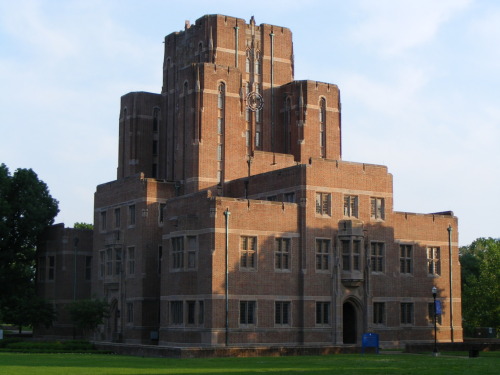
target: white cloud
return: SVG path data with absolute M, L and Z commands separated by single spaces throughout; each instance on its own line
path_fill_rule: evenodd
M 398 55 L 410 49 L 430 41 L 436 34 L 444 23 L 456 14 L 466 9 L 470 4 L 472 0 L 443 0 L 439 1 L 429 0 L 413 0 L 409 1 L 393 0 L 380 0 L 376 1 L 364 0 L 359 3 L 360 12 L 364 20 L 355 24 L 352 34 L 353 40 L 360 44 L 365 45 L 370 51 L 375 52 L 383 56 L 391 56 Z

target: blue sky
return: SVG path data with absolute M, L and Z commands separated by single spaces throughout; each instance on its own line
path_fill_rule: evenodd
M 426 213 L 451 210 L 459 217 L 460 245 L 467 245 L 479 237 L 500 237 L 499 215 L 500 211 L 500 2 L 492 0 L 401 0 L 251 1 L 69 0 L 0 0 L 0 163 L 5 163 L 12 172 L 18 168 L 32 168 L 49 187 L 52 196 L 59 200 L 61 212 L 55 220 L 71 226 L 76 222 L 93 222 L 93 196 L 96 185 L 116 179 L 119 97 L 131 91 L 161 92 L 164 36 L 183 29 L 185 20 L 194 21 L 205 14 L 223 14 L 248 19 L 253 15 L 257 22 L 289 27 L 294 35 L 295 79 L 310 79 L 337 84 L 342 92 L 343 160 L 387 165 L 394 178 L 394 209 L 400 211 Z

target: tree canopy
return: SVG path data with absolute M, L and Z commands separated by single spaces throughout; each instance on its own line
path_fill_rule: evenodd
M 0 164 L 0 286 L 0 312 L 3 312 L 4 320 L 13 314 L 8 313 L 22 308 L 22 300 L 30 300 L 35 294 L 34 285 L 36 252 L 36 245 L 39 237 L 46 227 L 52 224 L 58 212 L 58 201 L 51 197 L 48 187 L 43 181 L 39 180 L 37 174 L 31 169 L 18 169 L 11 175 L 5 164 Z
M 88 299 L 86 300 L 78 300 L 71 302 L 68 306 L 68 310 L 75 326 L 82 330 L 84 335 L 93 331 L 98 327 L 98 325 L 103 323 L 104 319 L 109 317 L 109 305 L 105 300 L 93 299 Z
M 462 277 L 462 309 L 465 329 L 470 331 L 471 328 L 478 327 L 489 327 L 500 328 L 500 239 L 486 238 L 479 238 L 470 245 L 460 248 L 460 257 Z

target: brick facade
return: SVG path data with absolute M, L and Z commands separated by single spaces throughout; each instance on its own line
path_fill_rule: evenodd
M 119 152 L 117 180 L 98 186 L 95 197 L 92 294 L 109 300 L 113 314 L 96 336 L 101 340 L 174 346 L 327 345 L 360 344 L 362 332 L 379 332 L 383 346 L 433 340 L 433 326 L 429 314 L 432 286 L 436 286 L 444 308 L 437 337 L 442 341 L 462 341 L 457 219 L 451 212 L 420 214 L 393 211 L 393 178 L 385 166 L 342 161 L 340 95 L 337 85 L 313 81 L 294 81 L 292 35 L 290 29 L 219 15 L 208 15 L 166 37 L 162 93 L 132 92 L 122 97 L 119 124 Z

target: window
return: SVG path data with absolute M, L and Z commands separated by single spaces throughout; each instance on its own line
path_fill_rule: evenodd
M 326 100 L 323 98 L 321 98 L 319 107 L 319 116 L 320 130 L 319 135 L 320 153 L 320 157 L 325 159 L 326 155 Z
M 224 109 L 224 101 L 225 87 L 224 83 L 220 83 L 218 87 L 218 96 L 217 105 L 218 109 Z
M 330 215 L 330 206 L 331 194 L 327 193 L 316 193 L 316 213 L 322 215 Z
M 240 267 L 246 269 L 256 269 L 256 245 L 257 237 L 243 236 L 241 237 L 240 258 Z
M 154 108 L 153 113 L 153 132 L 157 132 L 158 131 L 159 113 L 159 108 Z
M 204 301 L 199 301 L 198 304 L 199 309 L 198 311 L 198 315 L 199 323 L 200 325 L 204 323 Z
M 329 263 L 330 255 L 329 257 L 330 244 L 330 240 L 328 239 L 316 239 L 316 270 L 329 270 Z
M 48 280 L 54 280 L 55 276 L 55 257 L 53 256 L 49 256 L 48 259 Z
M 201 42 L 199 42 L 198 47 L 198 62 L 200 62 L 201 63 L 203 59 L 203 43 Z
M 413 303 L 401 303 L 401 324 L 413 324 L 413 319 L 414 311 L 413 307 L 414 307 Z
M 197 237 L 195 236 L 187 236 L 187 246 L 188 244 L 187 251 L 187 265 L 188 269 L 192 269 L 196 268 L 196 264 L 197 244 Z
M 113 272 L 113 258 L 112 249 L 110 248 L 106 250 L 106 274 L 107 276 L 111 276 Z
M 440 253 L 440 248 L 438 247 L 431 247 L 427 248 L 427 256 L 428 274 L 431 275 L 439 276 L 441 274 Z
M 158 142 L 157 140 L 153 140 L 152 148 L 152 152 L 153 156 L 156 156 L 158 153 Z
M 183 268 L 183 264 L 184 238 L 182 237 L 174 237 L 171 239 L 172 249 L 172 268 L 175 269 L 181 269 Z
M 354 240 L 348 239 L 350 240 L 341 240 L 342 260 L 342 271 L 359 271 L 361 267 L 360 263 L 360 259 L 361 243 L 359 240 Z
M 38 281 L 45 281 L 46 271 L 46 258 L 44 257 L 39 257 L 38 262 Z
M 129 247 L 128 250 L 128 274 L 130 275 L 134 275 L 135 273 L 135 247 Z
M 162 245 L 159 245 L 158 248 L 158 274 L 161 274 L 162 262 L 163 253 L 162 249 Z
M 256 302 L 254 301 L 240 301 L 240 324 L 245 325 L 251 325 L 256 324 L 256 320 L 255 313 Z
M 316 302 L 316 324 L 319 325 L 328 325 L 330 320 L 329 321 L 330 311 L 330 302 Z
M 121 224 L 121 209 L 119 208 L 115 208 L 114 212 L 115 224 L 115 228 L 119 228 Z
M 429 323 L 434 324 L 434 319 L 435 309 L 434 302 L 430 302 L 432 303 L 428 303 L 428 317 Z M 436 323 L 441 325 L 442 323 L 442 315 L 436 315 Z
M 86 281 L 90 281 L 91 280 L 92 262 L 92 256 L 86 256 L 85 259 L 85 279 Z
M 413 247 L 414 246 L 410 245 L 401 244 L 400 247 L 400 273 L 411 274 L 413 269 L 412 261 Z
M 261 73 L 261 67 L 260 56 L 260 52 L 258 51 L 256 51 L 255 56 L 254 69 L 254 73 L 258 75 L 262 74 Z
M 171 323 L 177 325 L 183 324 L 183 301 L 171 301 L 170 304 L 171 319 Z
M 134 225 L 136 224 L 135 209 L 135 205 L 131 205 L 128 207 L 129 219 L 129 225 Z
M 115 275 L 119 275 L 121 273 L 122 269 L 122 250 L 120 249 L 115 249 Z
M 275 270 L 290 270 L 290 250 L 291 238 L 275 238 Z
M 384 252 L 385 244 L 382 242 L 372 242 L 371 245 L 371 271 L 374 272 L 384 272 Z
M 100 217 L 101 231 L 105 231 L 107 227 L 107 222 L 106 224 L 107 218 L 107 213 L 106 211 L 102 211 L 100 214 Z
M 289 192 L 291 193 L 285 193 L 283 196 L 283 201 L 286 202 L 291 203 L 295 203 L 295 193 L 293 192 Z
M 373 305 L 373 323 L 376 324 L 384 324 L 385 322 L 385 303 L 381 302 L 375 302 Z
M 344 197 L 344 216 L 351 217 L 358 217 L 358 196 L 347 195 L 345 196 Z
M 105 252 L 104 250 L 99 252 L 100 257 L 99 255 L 99 274 L 102 279 L 105 275 Z
M 384 198 L 376 198 L 372 197 L 371 200 L 371 218 L 374 219 L 378 219 L 383 220 L 385 217 L 385 205 Z
M 187 324 L 195 325 L 195 317 L 196 305 L 195 301 L 188 301 L 186 302 L 187 306 Z
M 290 302 L 276 301 L 275 304 L 275 324 L 278 325 L 289 325 L 290 323 Z
M 129 303 L 131 302 L 127 303 L 127 323 L 133 323 L 134 318 L 134 314 L 133 303 Z
M 163 223 L 164 221 L 164 210 L 166 206 L 166 204 L 164 203 L 160 203 L 159 206 L 159 223 Z
M 284 126 L 284 153 L 290 153 L 291 147 L 291 101 L 290 97 L 287 97 L 284 104 L 284 118 L 283 122 Z

